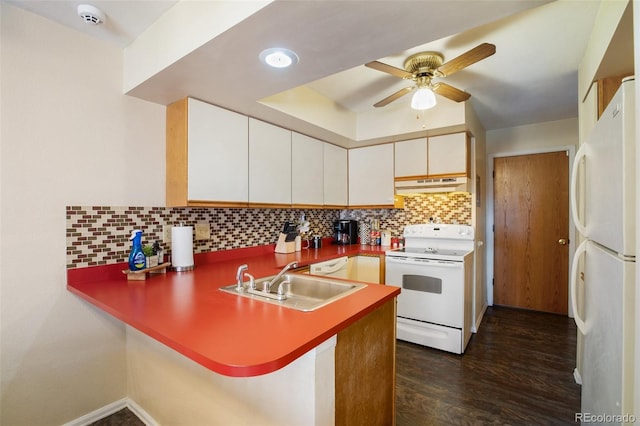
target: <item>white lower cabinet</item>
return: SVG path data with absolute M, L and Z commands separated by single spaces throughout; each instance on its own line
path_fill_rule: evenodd
M 250 117 L 249 122 L 249 203 L 291 205 L 292 173 L 291 136 L 293 132 Z
M 360 281 L 371 283 L 380 283 L 380 257 L 366 256 L 359 255 L 351 258 L 352 260 L 350 275 L 350 279 Z

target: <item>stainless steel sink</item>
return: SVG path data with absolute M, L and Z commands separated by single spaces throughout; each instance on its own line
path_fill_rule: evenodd
M 290 308 L 302 311 L 312 311 L 349 295 L 365 287 L 365 285 L 349 282 L 298 274 L 290 273 L 282 275 L 278 281 L 274 282 L 269 293 L 263 291 L 264 284 L 273 279 L 276 275 L 255 280 L 255 290 L 249 289 L 248 282 L 243 283 L 242 290 L 238 290 L 237 284 L 230 285 L 220 288 L 221 291 Z M 288 282 L 281 287 L 282 282 Z

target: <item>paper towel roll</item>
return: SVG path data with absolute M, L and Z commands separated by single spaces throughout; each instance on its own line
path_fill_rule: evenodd
M 171 232 L 171 261 L 173 269 L 177 271 L 185 271 L 193 269 L 194 265 L 193 250 L 193 227 L 189 226 L 173 226 Z

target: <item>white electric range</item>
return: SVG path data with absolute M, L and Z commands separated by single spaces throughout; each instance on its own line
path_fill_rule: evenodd
M 386 285 L 401 287 L 401 293 L 398 297 L 397 314 L 397 338 L 403 340 L 459 354 L 463 353 L 471 336 L 472 324 L 472 301 L 474 230 L 472 226 L 452 224 L 430 224 L 406 225 L 403 235 L 406 243 L 403 248 L 394 249 L 386 252 Z

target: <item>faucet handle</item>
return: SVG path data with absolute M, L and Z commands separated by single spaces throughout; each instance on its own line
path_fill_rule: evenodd
M 249 279 L 248 286 L 248 288 L 253 290 L 254 289 L 256 288 L 255 281 L 255 277 L 250 274 L 246 272 L 243 275 Z
M 279 285 L 277 290 L 277 294 L 280 295 L 285 295 L 285 286 L 288 285 L 290 286 L 291 284 L 290 280 L 283 280 Z

